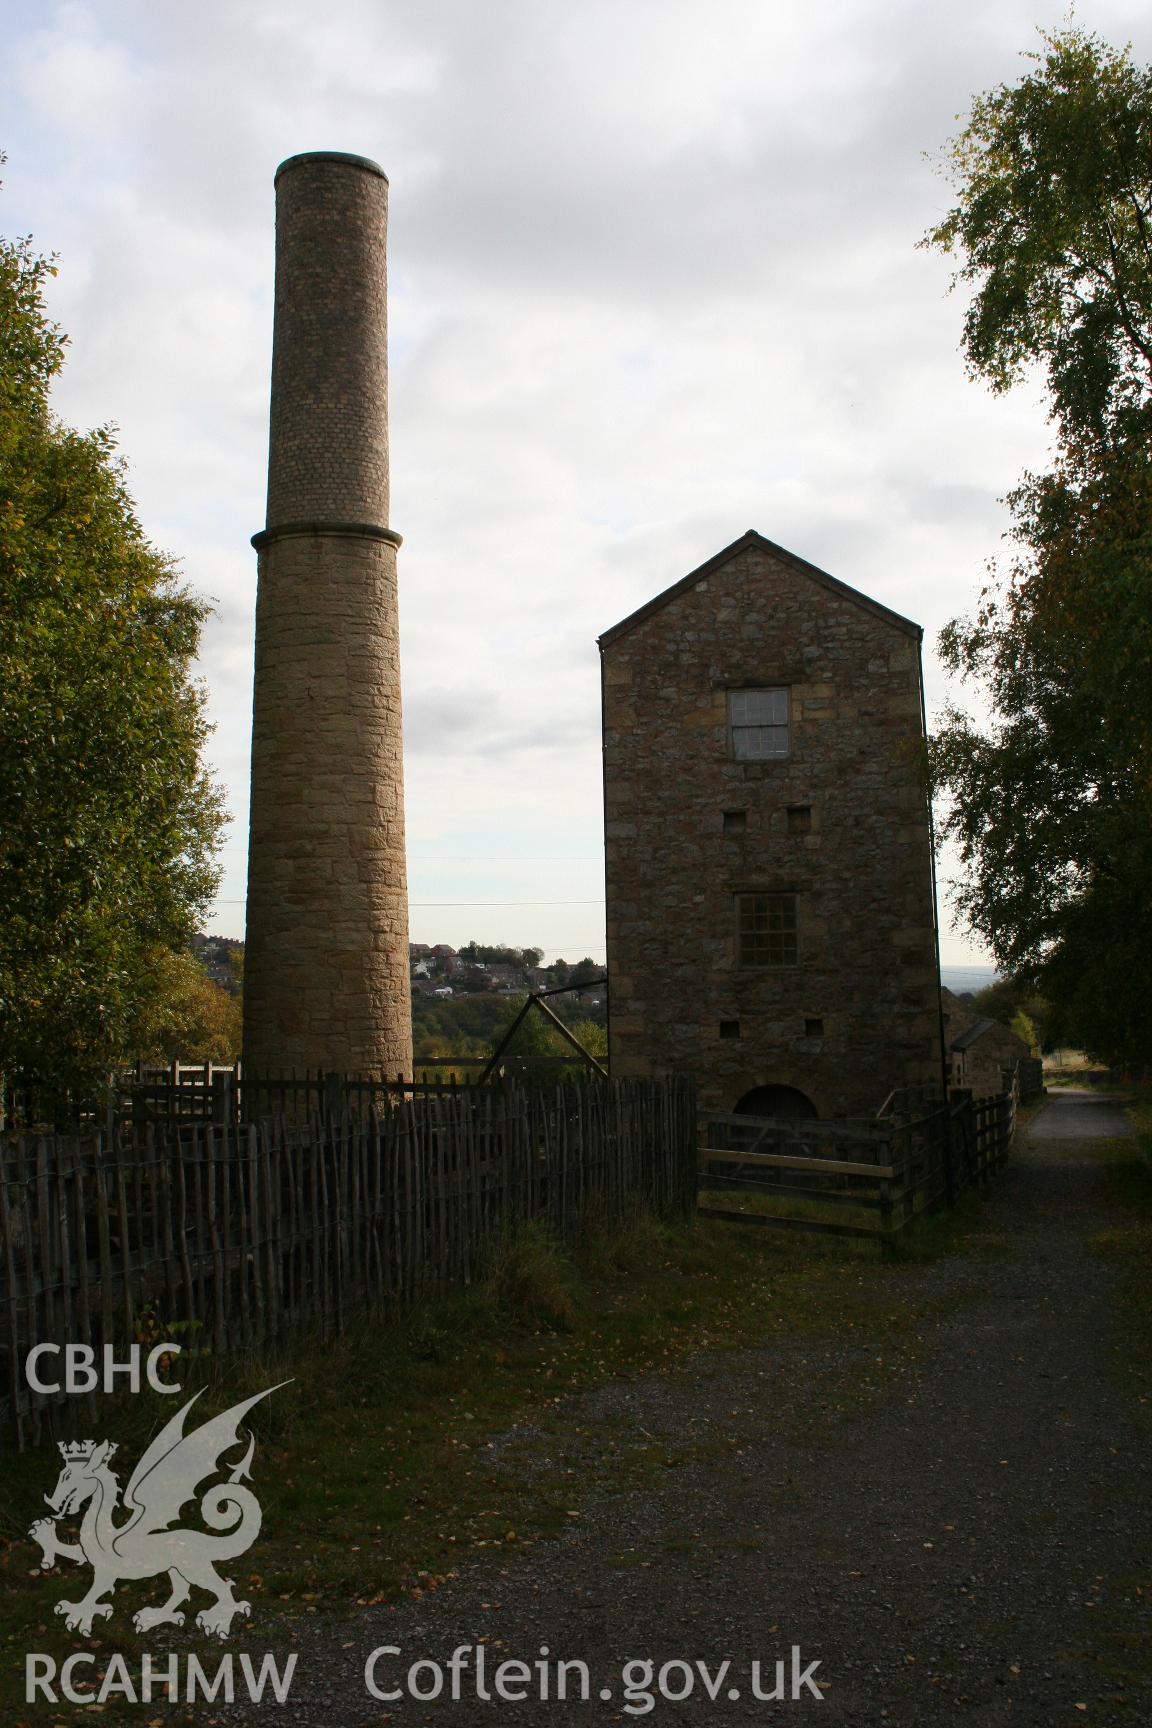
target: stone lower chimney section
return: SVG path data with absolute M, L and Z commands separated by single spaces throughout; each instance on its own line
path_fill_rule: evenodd
M 387 181 L 379 166 L 361 157 L 326 151 L 291 157 L 277 169 L 276 280 L 267 526 L 252 539 L 259 553 L 244 1007 L 244 1058 L 250 1074 L 305 1068 L 352 1074 L 410 1074 L 412 1066 L 396 558 L 400 537 L 388 527 L 386 251 Z

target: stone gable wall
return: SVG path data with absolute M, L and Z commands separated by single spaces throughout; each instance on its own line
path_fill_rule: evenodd
M 698 1076 L 704 1106 L 730 1108 L 753 1087 L 784 1084 L 804 1092 L 822 1115 L 873 1114 L 895 1086 L 941 1083 L 929 824 L 924 779 L 918 638 L 898 623 L 829 588 L 768 549 L 753 544 L 602 647 L 611 1072 L 616 1076 L 687 1072 Z M 745 969 L 736 962 L 736 895 L 742 891 L 798 893 L 799 965 Z M 740 762 L 730 755 L 727 691 L 761 685 L 791 688 L 791 755 L 783 761 Z M 789 833 L 788 809 L 811 807 L 811 831 Z M 724 812 L 742 812 L 744 833 L 725 832 Z

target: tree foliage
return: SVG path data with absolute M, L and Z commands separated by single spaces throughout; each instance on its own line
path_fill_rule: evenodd
M 1043 50 L 1025 56 L 1035 68 L 1014 85 L 999 87 L 975 99 L 967 127 L 952 146 L 951 164 L 960 200 L 923 243 L 964 256 L 957 281 L 977 285 L 964 322 L 964 346 L 971 371 L 1000 391 L 1014 385 L 1033 361 L 1046 366 L 1052 413 L 1064 435 L 1104 439 L 1141 426 L 1147 405 L 1152 361 L 1152 73 L 1090 34 L 1070 30 L 1042 34 Z
M 503 1054 L 502 1064 L 523 1082 L 545 1086 L 585 1078 L 588 1070 L 573 1058 L 576 1053 L 568 1042 L 538 1009 L 532 1008 L 520 1023 Z M 586 1016 L 577 1017 L 574 1003 L 568 1014 L 558 1015 L 585 1050 L 603 1060 L 607 1054 L 607 1035 L 605 1027 Z M 516 1014 L 524 1006 L 525 997 L 515 1000 Z M 554 1014 L 555 1004 L 549 1004 Z M 509 1016 L 508 1026 L 515 1016 Z
M 604 967 L 597 964 L 590 956 L 585 956 L 570 969 L 566 981 L 571 987 L 586 986 L 602 979 L 604 975 Z
M 457 957 L 463 962 L 473 965 L 490 965 L 495 964 L 529 970 L 539 966 L 543 957 L 543 950 L 537 947 L 517 948 L 500 944 L 483 944 L 472 940 L 458 950 Z
M 973 995 L 970 1007 L 979 1014 L 1000 1021 L 1028 1043 L 1034 1054 L 1038 1055 L 1051 1044 L 1049 1029 L 1052 1011 L 1049 1002 L 1030 989 L 1025 979 L 1018 977 L 1002 977 Z
M 154 1019 L 166 976 L 164 956 L 185 946 L 218 883 L 214 853 L 223 816 L 221 799 L 199 761 L 207 731 L 204 694 L 191 672 L 207 607 L 180 582 L 170 561 L 150 546 L 134 512 L 110 430 L 76 433 L 52 415 L 48 393 L 63 361 L 65 338 L 46 315 L 43 290 L 55 267 L 25 240 L 0 241 L 0 830 L 0 1070 L 84 1088 L 132 1054 Z
M 194 954 L 169 952 L 157 956 L 155 975 L 157 990 L 149 1022 L 142 1027 L 135 1053 L 145 1060 L 196 1062 L 235 1063 L 240 1057 L 242 1041 L 242 1000 L 208 976 Z
M 413 1028 L 416 1063 L 435 1057 L 480 1058 L 487 1059 L 524 1004 L 524 995 L 510 997 L 492 993 L 459 995 L 444 1000 L 418 992 L 413 994 Z M 548 1005 L 595 1055 L 606 1051 L 605 1010 L 602 1001 L 598 1006 L 574 995 L 553 998 Z M 532 1027 L 525 1043 L 517 1042 L 515 1052 L 520 1054 L 568 1056 L 573 1052 L 558 1035 L 548 1029 L 543 1018 L 534 1010 L 529 1017 Z M 590 1025 L 596 1027 L 595 1036 L 586 1030 Z
M 1011 497 L 1013 555 L 1007 571 L 996 571 L 972 618 L 952 622 L 940 637 L 943 660 L 953 673 L 983 686 L 994 714 L 986 729 L 953 705 L 934 740 L 935 779 L 951 798 L 943 829 L 957 841 L 967 872 L 957 900 L 971 927 L 987 941 L 1000 965 L 1041 983 L 1053 1006 L 1053 1032 L 1114 1058 L 1146 1056 L 1152 1015 L 1152 581 L 1152 76 L 1091 36 L 1071 31 L 1048 37 L 1028 76 L 978 99 L 953 155 L 960 200 L 927 241 L 962 254 L 961 280 L 977 284 L 964 329 L 969 366 L 999 390 L 1014 382 L 1028 361 L 1045 366 L 1056 436 L 1052 471 L 1027 475 Z

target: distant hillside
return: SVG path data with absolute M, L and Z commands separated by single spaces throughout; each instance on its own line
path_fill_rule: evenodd
M 943 986 L 958 995 L 970 993 L 974 994 L 994 983 L 999 975 L 995 967 L 988 965 L 953 966 L 941 965 L 941 978 Z

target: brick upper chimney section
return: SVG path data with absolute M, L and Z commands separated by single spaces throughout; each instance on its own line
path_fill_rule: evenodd
M 332 152 L 292 156 L 277 171 L 276 273 L 267 526 L 271 529 L 309 520 L 387 527 L 389 517 L 386 266 L 388 181 L 380 167 L 365 158 Z

